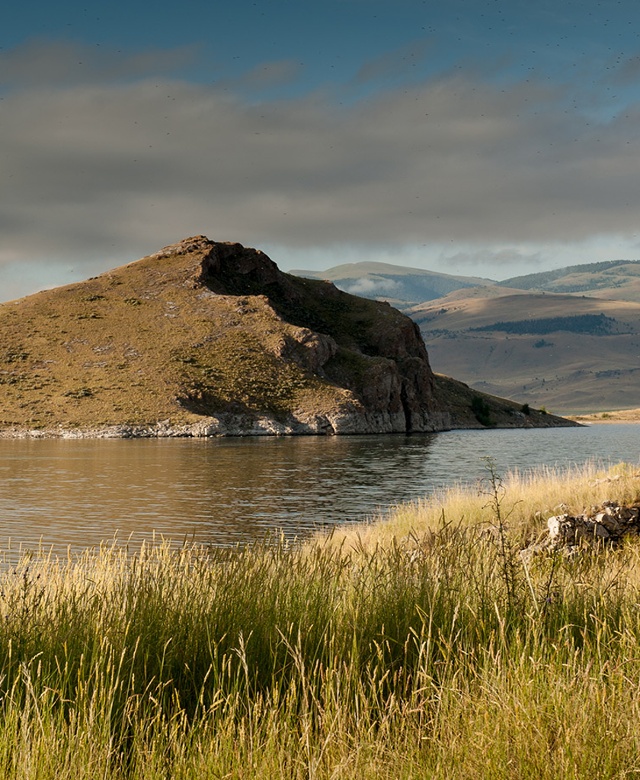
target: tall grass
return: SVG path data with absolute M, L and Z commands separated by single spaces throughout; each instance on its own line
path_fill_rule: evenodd
M 451 494 L 426 516 L 427 505 L 401 509 L 387 524 L 378 544 L 373 543 L 375 526 L 353 535 L 294 547 L 281 543 L 234 550 L 152 547 L 133 555 L 111 546 L 62 563 L 34 555 L 1 576 L 0 596 L 0 776 L 8 778 L 57 778 L 68 772 L 76 778 L 580 778 L 629 777 L 640 773 L 640 548 L 635 544 L 567 559 L 559 554 L 537 557 L 525 565 L 518 553 L 521 539 L 532 534 L 565 485 L 568 500 L 595 504 L 603 495 L 637 501 L 639 485 L 632 469 L 619 467 L 617 481 L 593 485 L 594 473 L 511 480 L 505 491 L 495 473 L 487 495 Z

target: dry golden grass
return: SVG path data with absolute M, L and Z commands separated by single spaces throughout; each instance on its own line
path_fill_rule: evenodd
M 604 424 L 627 423 L 640 423 L 640 408 L 634 409 L 627 409 L 601 412 L 593 414 L 577 415 L 570 417 L 575 421 L 581 424 Z
M 560 512 L 578 514 L 607 500 L 631 504 L 640 500 L 640 467 L 627 464 L 620 464 L 607 472 L 590 465 L 567 471 L 545 468 L 526 474 L 515 472 L 497 478 L 500 484 L 499 497 L 502 514 L 515 538 L 523 546 L 545 531 L 547 518 Z M 415 502 L 402 505 L 367 523 L 340 529 L 333 534 L 332 543 L 370 550 L 379 545 L 387 546 L 392 543 L 435 533 L 447 522 L 464 527 L 495 524 L 495 506 L 492 493 L 490 464 L 486 479 L 473 486 L 452 487 Z
M 0 776 L 9 780 L 56 780 L 60 777 L 138 780 L 219 778 L 293 780 L 411 779 L 456 780 L 556 780 L 560 778 L 620 778 L 637 776 L 640 743 L 640 546 L 637 541 L 580 556 L 542 555 L 526 568 L 512 539 L 519 525 L 540 524 L 530 513 L 560 499 L 575 508 L 613 495 L 624 502 L 638 500 L 636 468 L 621 465 L 604 475 L 592 468 L 561 476 L 548 472 L 529 477 L 510 476 L 498 499 L 506 520 L 505 545 L 493 534 L 478 534 L 468 526 L 495 521 L 496 506 L 487 514 L 487 497 L 452 490 L 433 501 L 401 509 L 366 536 L 343 535 L 340 547 L 322 541 L 302 547 L 272 544 L 245 549 L 146 548 L 134 556 L 108 547 L 60 564 L 35 556 L 0 574 Z M 392 541 L 395 534 L 437 527 L 429 542 L 413 550 Z
M 151 425 L 163 420 L 172 425 L 195 423 L 203 415 L 229 412 L 285 414 L 300 408 L 319 415 L 353 397 L 350 391 L 331 382 L 289 354 L 293 350 L 306 351 L 296 343 L 301 328 L 282 317 L 264 295 L 220 295 L 198 282 L 203 251 L 195 250 L 186 254 L 161 252 L 81 283 L 46 291 L 0 306 L 0 428 L 98 428 L 116 424 Z M 393 328 L 401 314 L 388 315 L 388 307 L 340 294 L 339 302 L 325 301 L 327 285 L 316 280 L 293 280 L 307 310 L 317 318 L 327 315 L 335 325 L 332 334 L 345 351 L 359 339 L 366 343 L 382 311 Z

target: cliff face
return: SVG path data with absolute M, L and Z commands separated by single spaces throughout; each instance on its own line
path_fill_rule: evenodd
M 44 292 L 0 307 L 0 385 L 3 391 L 0 412 L 0 430 L 33 435 L 188 435 L 405 432 L 436 430 L 446 427 L 446 419 L 434 397 L 434 379 L 419 331 L 412 321 L 388 305 L 351 296 L 324 282 L 297 278 L 281 272 L 264 253 L 233 243 L 217 243 L 196 235 L 140 260 L 82 283 Z
M 368 302 L 340 291 L 331 283 L 315 283 L 282 273 L 264 253 L 235 244 L 212 243 L 203 237 L 187 240 L 188 250 L 202 252 L 198 283 L 217 294 L 236 295 L 262 295 L 282 320 L 298 327 L 298 331 L 281 352 L 282 358 L 293 360 L 308 370 L 349 391 L 351 396 L 346 404 L 332 415 L 331 426 L 335 432 L 386 432 L 435 430 L 442 427 L 442 418 L 434 399 L 434 379 L 419 329 L 411 320 L 383 303 Z

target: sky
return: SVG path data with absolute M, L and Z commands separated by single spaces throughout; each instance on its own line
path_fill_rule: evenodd
M 264 250 L 282 269 L 323 270 L 346 262 L 373 261 L 495 279 L 599 260 L 640 259 L 640 10 L 636 0 L 306 0 L 188 0 L 157 3 L 26 0 L 0 11 L 0 301 L 87 278 L 199 233 L 217 241 L 235 241 Z

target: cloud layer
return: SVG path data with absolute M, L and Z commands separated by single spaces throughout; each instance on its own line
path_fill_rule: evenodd
M 602 120 L 571 105 L 571 94 L 530 80 L 510 84 L 483 81 L 471 72 L 441 75 L 423 83 L 349 101 L 336 92 L 317 92 L 286 100 L 250 100 L 223 83 L 208 85 L 149 75 L 163 52 L 141 55 L 120 70 L 107 58 L 82 51 L 85 78 L 77 74 L 77 48 L 45 47 L 36 63 L 24 49 L 4 56 L 5 92 L 1 103 L 0 144 L 5 169 L 0 182 L 0 264 L 68 259 L 72 261 L 136 257 L 195 233 L 206 233 L 212 238 L 302 251 L 347 244 L 361 247 L 464 244 L 476 246 L 465 262 L 480 259 L 485 246 L 581 241 L 600 235 L 635 235 L 640 201 L 640 115 L 636 104 Z M 295 75 L 293 63 L 265 63 L 263 76 L 267 83 Z M 515 250 L 493 252 L 498 262 L 523 254 Z M 182 50 L 166 53 L 176 63 L 189 54 Z M 51 76 L 43 87 L 42 72 Z

